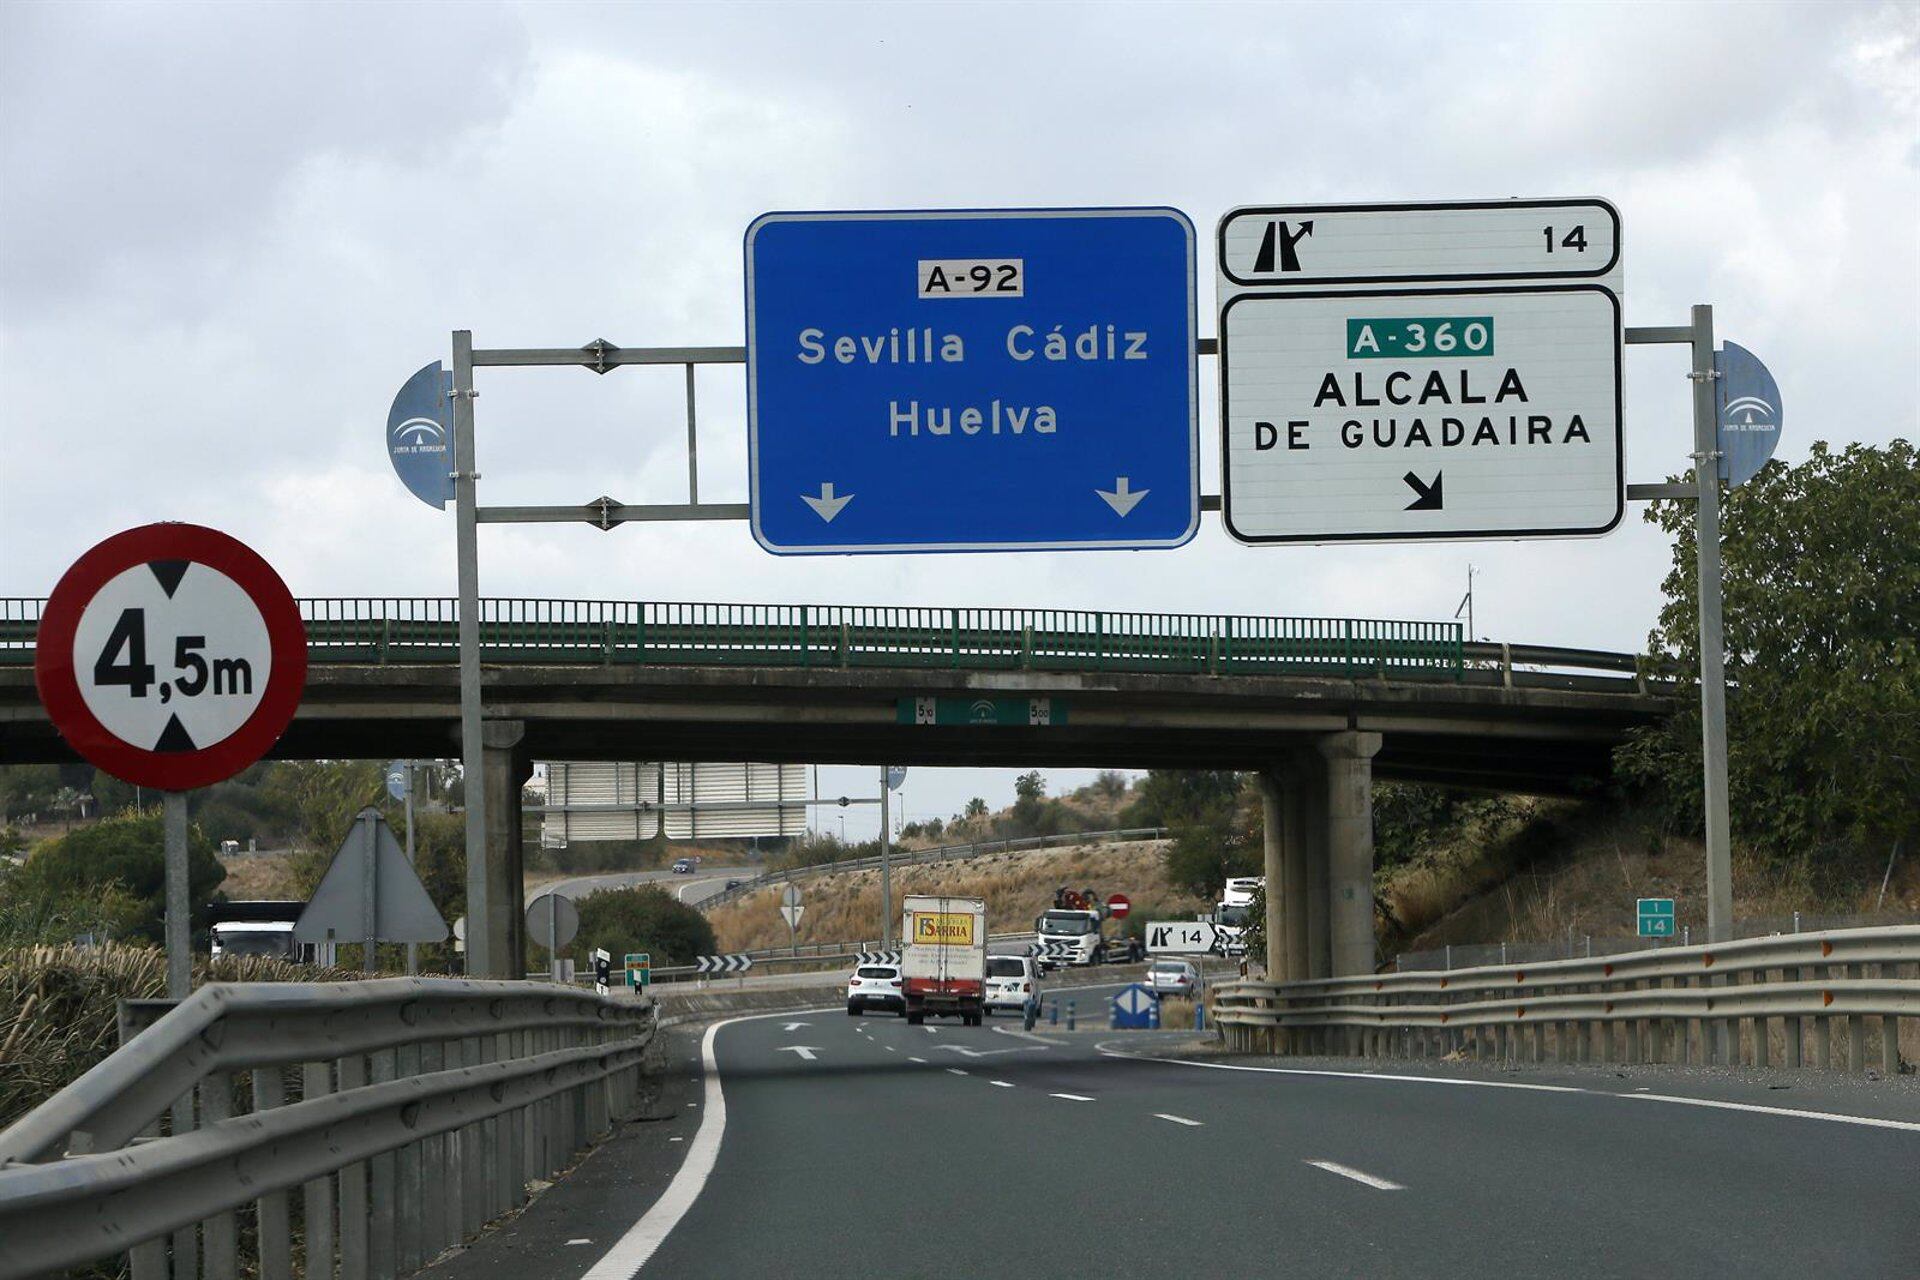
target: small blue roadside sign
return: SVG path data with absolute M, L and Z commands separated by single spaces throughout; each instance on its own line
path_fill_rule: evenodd
M 1140 984 L 1133 984 L 1122 988 L 1113 999 L 1112 1029 L 1151 1029 L 1155 1024 L 1159 998 L 1148 988 Z
M 1774 454 L 1782 427 L 1782 407 L 1779 389 L 1769 370 L 1753 353 L 1729 341 L 1715 355 L 1720 478 L 1735 489 L 1753 476 Z
M 1675 900 L 1670 898 L 1642 898 L 1637 900 L 1638 937 L 1673 937 L 1676 932 Z
M 1170 208 L 766 214 L 751 224 L 745 236 L 750 502 L 754 537 L 778 554 L 1160 548 L 1185 544 L 1199 526 L 1195 232 L 1186 216 Z
M 452 441 L 452 377 L 437 361 L 418 370 L 401 388 L 390 409 L 386 434 L 390 460 L 401 482 L 420 500 L 441 510 L 454 496 Z

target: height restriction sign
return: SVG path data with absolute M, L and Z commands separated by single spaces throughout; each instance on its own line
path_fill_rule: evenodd
M 89 550 L 68 570 L 50 595 L 37 633 L 35 683 L 54 726 L 78 754 L 109 774 L 136 785 L 179 792 L 226 779 L 258 760 L 281 737 L 301 697 L 307 665 L 306 636 L 296 603 L 272 568 L 252 550 L 224 533 L 191 524 L 162 523 L 121 532 Z
M 1594 535 L 1612 530 L 1624 512 L 1621 406 L 1620 226 L 1613 206 L 1598 200 L 1513 200 L 1453 204 L 1253 207 L 1233 210 L 1220 223 L 1217 243 L 1225 524 L 1244 542 L 1392 541 Z

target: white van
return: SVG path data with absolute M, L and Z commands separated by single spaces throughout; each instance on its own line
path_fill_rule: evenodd
M 997 1009 L 1006 1009 L 1023 1015 L 1031 1009 L 1037 1012 L 1040 995 L 1038 966 L 1033 958 L 1019 955 L 990 955 L 987 960 L 987 974 L 985 1011 L 989 1016 Z

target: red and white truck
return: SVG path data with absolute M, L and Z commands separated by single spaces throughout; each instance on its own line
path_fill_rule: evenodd
M 902 973 L 907 1021 L 919 1025 L 929 1015 L 959 1016 L 967 1026 L 981 1026 L 984 1008 L 987 948 L 986 904 L 983 899 L 914 894 L 904 899 L 902 930 Z

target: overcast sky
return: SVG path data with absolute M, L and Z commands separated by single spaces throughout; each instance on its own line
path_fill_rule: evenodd
M 43 596 L 75 556 L 112 531 L 159 518 L 212 523 L 259 548 L 298 594 L 453 594 L 453 521 L 405 493 L 382 452 L 386 409 L 401 381 L 469 327 L 480 346 L 737 344 L 743 340 L 740 234 L 766 209 L 1171 204 L 1201 228 L 1201 331 L 1214 332 L 1207 232 L 1235 204 L 1603 195 L 1622 210 L 1627 323 L 1681 324 L 1691 303 L 1714 303 L 1719 333 L 1759 352 L 1780 380 L 1789 460 L 1814 441 L 1913 439 L 1920 408 L 1920 6 L 1909 4 L 1712 5 L 796 4 L 118 4 L 0 2 L 0 594 Z M 1637 515 L 1601 540 L 1331 548 L 1244 548 L 1212 518 L 1177 552 L 774 559 L 739 524 L 482 530 L 485 594 L 671 600 L 1043 606 L 1448 619 L 1477 565 L 1477 631 L 1497 639 L 1632 649 L 1645 641 L 1670 549 Z M 678 369 L 595 376 L 573 370 L 483 371 L 478 416 L 483 502 L 681 501 L 686 493 Z M 1682 471 L 1690 444 L 1683 348 L 1631 348 L 1626 362 L 1628 480 Z M 739 370 L 702 374 L 701 498 L 744 501 L 746 473 Z M 949 814 L 973 794 L 1008 802 L 1013 771 L 917 772 L 906 786 L 910 814 Z M 1202 361 L 1203 491 L 1219 491 L 1212 361 Z M 825 770 L 823 790 L 853 789 L 867 775 Z

